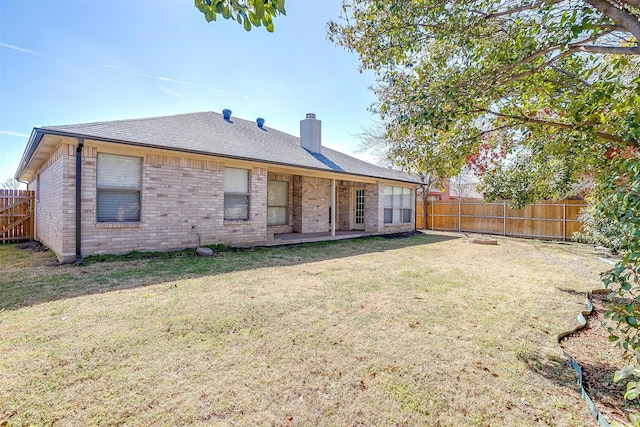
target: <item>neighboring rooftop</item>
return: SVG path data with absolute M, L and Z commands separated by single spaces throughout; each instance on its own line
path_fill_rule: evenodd
M 299 138 L 265 126 L 261 127 L 255 122 L 233 117 L 227 120 L 220 114 L 213 112 L 199 112 L 167 116 L 56 126 L 48 126 L 34 129 L 16 175 L 20 175 L 29 162 L 42 136 L 48 134 L 76 137 L 132 145 L 170 149 L 178 151 L 214 155 L 223 157 L 257 161 L 331 171 L 342 173 L 409 182 L 419 184 L 419 180 L 404 172 L 380 167 L 322 146 L 318 154 L 301 147 Z

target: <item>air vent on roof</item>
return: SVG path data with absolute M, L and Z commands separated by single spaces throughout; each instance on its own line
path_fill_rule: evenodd
M 264 123 L 265 123 L 265 119 L 260 117 L 256 119 L 257 126 L 261 129 L 263 129 Z
M 228 109 L 224 109 L 222 112 L 224 120 L 229 121 L 230 121 L 231 117 L 232 111 Z

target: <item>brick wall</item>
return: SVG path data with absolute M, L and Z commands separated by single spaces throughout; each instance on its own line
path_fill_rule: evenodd
M 247 244 L 266 240 L 266 194 L 267 176 L 265 168 L 251 168 L 250 173 L 250 219 L 246 221 L 224 221 L 224 164 L 212 161 L 184 159 L 170 156 L 144 155 L 143 159 L 140 216 L 140 223 L 96 223 L 96 183 L 97 149 L 87 149 L 83 155 L 82 220 L 82 256 L 110 253 L 125 253 L 132 250 L 149 251 L 160 251 L 211 244 Z
M 384 228 L 383 219 L 384 219 L 383 198 L 383 184 L 367 184 L 365 187 L 365 232 L 383 232 Z
M 36 195 L 35 221 L 36 227 L 36 234 L 35 238 L 53 250 L 60 261 L 66 261 L 75 259 L 75 252 L 69 253 L 69 248 L 65 247 L 65 239 L 68 238 L 69 230 L 68 218 L 64 214 L 68 207 L 68 194 L 69 186 L 65 181 L 68 177 L 65 170 L 74 159 L 68 156 L 69 146 L 61 144 L 39 170 L 34 181 L 28 187 L 33 190 L 41 190 Z
M 301 206 L 296 206 L 300 210 L 299 214 L 302 222 L 300 232 L 304 233 L 325 232 L 330 230 L 329 218 L 330 192 L 331 180 L 322 178 L 302 176 L 300 189 L 301 193 Z
M 187 159 L 176 156 L 152 154 L 141 151 L 136 155 L 143 158 L 140 218 L 139 223 L 96 223 L 96 180 L 98 147 L 84 146 L 82 165 L 82 256 L 111 253 L 124 253 L 134 250 L 146 251 L 169 250 L 211 244 L 250 245 L 265 242 L 275 232 L 297 232 L 308 233 L 329 231 L 330 179 L 305 176 L 268 173 L 266 168 L 254 167 L 250 169 L 250 219 L 246 221 L 224 221 L 224 163 L 207 159 Z M 63 143 L 39 170 L 40 190 L 36 204 L 36 226 L 37 238 L 53 249 L 61 262 L 75 261 L 75 144 Z M 414 230 L 413 216 L 410 224 L 383 225 L 383 185 L 337 180 L 337 230 L 348 230 L 351 226 L 351 186 L 365 186 L 365 231 L 370 232 L 398 232 Z M 269 179 L 289 182 L 289 222 L 287 226 L 267 227 L 267 187 Z M 35 179 L 29 186 L 34 188 L 38 185 Z M 341 186 L 349 190 L 340 191 Z

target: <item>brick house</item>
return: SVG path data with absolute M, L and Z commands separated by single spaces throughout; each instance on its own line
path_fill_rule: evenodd
M 405 173 L 376 166 L 321 146 L 321 122 L 312 113 L 300 122 L 300 138 L 264 126 L 264 120 L 248 121 L 232 117 L 229 109 L 222 113 L 205 112 L 159 117 L 34 128 L 15 176 L 36 192 L 36 238 L 55 252 L 60 262 L 81 261 L 83 256 L 110 253 L 167 250 L 211 244 L 224 244 L 237 246 L 272 245 L 308 240 L 330 239 L 411 231 L 415 229 L 415 190 L 420 182 Z

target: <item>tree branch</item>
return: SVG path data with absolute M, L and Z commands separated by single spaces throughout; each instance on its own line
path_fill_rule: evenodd
M 605 16 L 625 28 L 629 32 L 635 36 L 636 40 L 640 40 L 640 20 L 630 12 L 615 6 L 607 0 L 583 0 L 596 9 Z M 640 3 L 638 0 L 627 1 L 627 3 Z M 632 6 L 638 7 L 636 4 Z
M 509 9 L 503 11 L 486 14 L 483 15 L 487 19 L 492 19 L 515 14 L 521 12 L 534 9 L 542 6 L 555 4 L 560 3 L 565 0 L 548 0 L 544 1 L 541 1 L 522 6 Z
M 638 9 L 640 9 L 640 0 L 627 0 L 624 2 Z
M 494 116 L 517 121 L 523 123 L 530 123 L 563 129 L 574 130 L 580 126 L 538 119 L 529 117 L 508 115 L 500 113 L 488 109 L 483 111 Z M 638 147 L 640 143 L 636 140 L 631 140 L 627 141 L 620 137 L 602 132 L 595 132 L 596 136 L 602 139 L 623 144 L 630 146 Z
M 507 83 L 532 74 L 550 65 L 560 59 L 577 51 L 580 51 L 582 47 L 589 48 L 593 46 L 584 46 L 583 44 L 596 40 L 612 32 L 614 29 L 610 29 L 600 34 L 591 36 L 582 40 L 569 44 L 567 50 L 551 58 L 542 64 L 528 71 L 512 76 L 502 83 Z M 541 56 L 554 51 L 560 49 L 560 46 L 556 44 L 548 47 L 505 67 L 499 74 L 502 74 L 509 71 L 518 66 L 525 64 L 534 60 Z
M 595 45 L 584 45 L 579 47 L 578 46 L 578 50 L 584 52 L 589 53 L 611 55 L 611 54 L 630 55 L 640 55 L 640 46 L 632 47 L 607 46 Z

